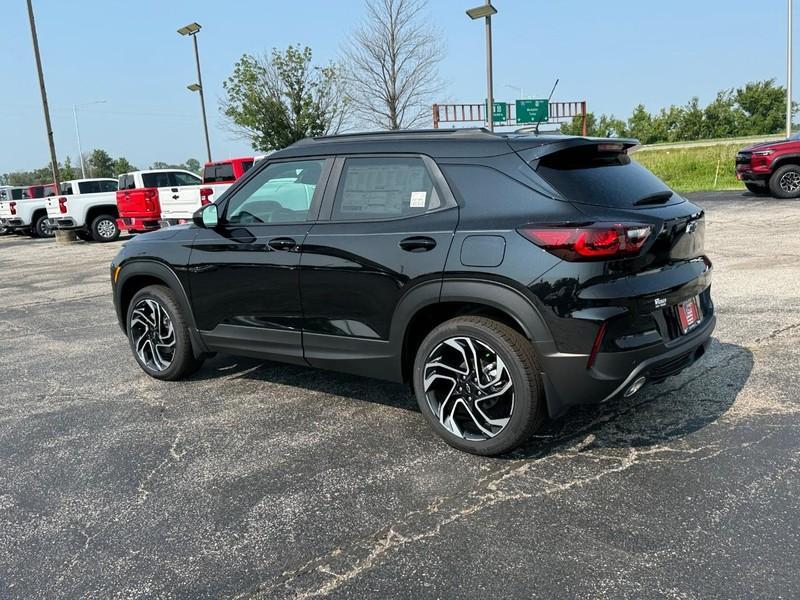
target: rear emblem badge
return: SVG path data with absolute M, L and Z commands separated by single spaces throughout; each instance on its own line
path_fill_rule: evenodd
M 656 308 L 661 308 L 665 306 L 666 306 L 667 302 L 666 298 L 655 298 L 654 303 Z

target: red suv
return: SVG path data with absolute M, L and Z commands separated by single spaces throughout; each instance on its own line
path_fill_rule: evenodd
M 772 195 L 779 198 L 795 198 L 800 197 L 800 132 L 785 140 L 758 143 L 747 147 L 738 152 L 736 156 L 736 175 L 738 179 L 744 182 L 748 190 L 757 195 Z

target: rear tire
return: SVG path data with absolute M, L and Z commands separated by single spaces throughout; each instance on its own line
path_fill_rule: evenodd
M 762 196 L 766 196 L 770 195 L 770 191 L 766 182 L 762 183 L 752 182 L 745 182 L 745 185 L 748 191 L 755 195 Z
M 97 242 L 109 242 L 116 241 L 120 235 L 120 231 L 117 225 L 115 216 L 104 214 L 96 217 L 92 222 L 90 228 L 92 239 Z
M 770 178 L 769 185 L 770 190 L 773 196 L 784 199 L 791 199 L 800 197 L 800 165 L 788 164 L 777 168 Z
M 31 227 L 31 234 L 33 237 L 44 238 L 52 238 L 55 234 L 49 224 L 47 215 L 44 215 L 37 217 Z
M 413 372 L 413 385 L 420 410 L 433 429 L 451 446 L 478 455 L 496 455 L 508 452 L 526 442 L 545 420 L 545 396 L 539 368 L 531 343 L 520 333 L 504 324 L 484 317 L 466 316 L 452 319 L 434 328 L 422 342 L 416 354 Z
M 134 295 L 129 305 L 126 317 L 126 324 L 129 340 L 134 357 L 141 368 L 153 378 L 168 381 L 180 380 L 197 371 L 204 361 L 194 356 L 187 320 L 180 307 L 173 292 L 165 286 L 155 285 L 143 288 Z

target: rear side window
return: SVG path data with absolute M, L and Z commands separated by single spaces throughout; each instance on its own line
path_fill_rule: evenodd
M 65 195 L 70 195 L 74 193 L 73 191 L 73 187 L 71 183 L 62 183 L 61 186 L 61 193 Z
M 172 185 L 181 186 L 197 185 L 201 183 L 201 179 L 197 176 L 192 175 L 188 173 L 178 172 L 174 172 L 170 174 L 173 181 Z
M 245 173 L 253 166 L 254 162 L 253 160 L 245 160 L 247 161 L 242 161 L 241 165 L 242 167 L 242 172 Z
M 601 151 L 597 145 L 572 148 L 544 156 L 537 165 L 533 164 L 538 174 L 567 200 L 581 203 L 611 207 L 634 207 L 637 202 L 654 195 L 665 194 L 669 195 L 671 191 L 665 183 L 625 153 L 617 151 Z
M 201 183 L 200 178 L 187 173 L 179 172 L 154 172 L 152 173 L 146 173 L 142 175 L 144 187 L 149 188 L 172 187 L 194 185 Z
M 442 204 L 426 166 L 421 158 L 406 157 L 388 158 L 377 157 L 375 158 L 348 158 L 345 162 L 335 198 L 332 217 L 335 220 L 363 220 L 396 218 L 412 216 L 440 208 Z
M 117 182 L 111 181 L 85 181 L 77 183 L 80 189 L 80 193 L 84 194 L 93 193 L 111 192 L 117 190 Z

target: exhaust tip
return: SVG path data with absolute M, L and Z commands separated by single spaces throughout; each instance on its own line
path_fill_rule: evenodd
M 630 397 L 634 395 L 643 387 L 646 382 L 646 378 L 643 376 L 636 379 L 627 389 L 624 394 L 624 397 Z

